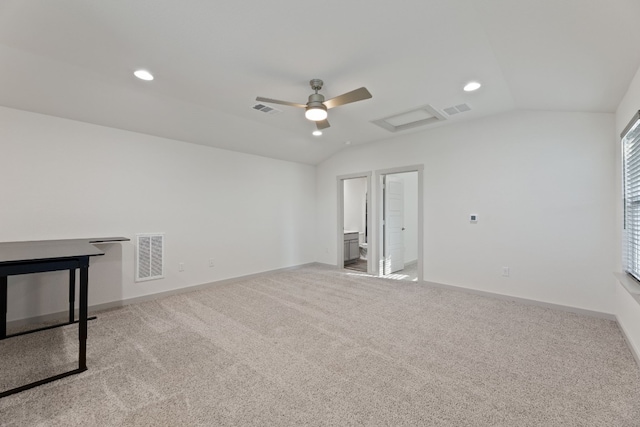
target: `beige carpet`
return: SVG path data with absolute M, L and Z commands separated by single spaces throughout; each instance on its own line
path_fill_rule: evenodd
M 355 262 L 345 265 L 344 269 L 358 272 L 365 276 L 374 277 L 381 277 L 392 280 L 416 281 L 418 280 L 417 261 L 405 265 L 403 269 L 383 276 L 378 276 L 374 274 L 367 274 L 367 260 L 360 259 Z
M 88 372 L 0 400 L 0 425 L 5 426 L 341 426 L 640 426 L 640 372 L 615 322 L 408 282 L 368 278 L 320 267 L 309 267 L 265 276 L 105 312 L 89 325 Z M 76 326 L 70 326 L 0 342 L 0 386 L 2 390 L 49 373 L 52 367 L 61 371 L 76 359 Z

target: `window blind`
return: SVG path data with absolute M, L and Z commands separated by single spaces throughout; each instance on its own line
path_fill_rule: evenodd
M 625 265 L 626 271 L 640 281 L 640 110 L 627 126 L 621 135 L 622 139 L 624 176 L 624 209 Z

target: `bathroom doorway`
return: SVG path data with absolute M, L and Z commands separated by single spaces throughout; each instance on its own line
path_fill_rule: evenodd
M 371 185 L 371 172 L 367 173 L 338 177 L 338 191 L 339 195 L 338 224 L 339 233 L 338 238 L 339 255 L 338 260 L 338 265 L 348 270 L 365 274 L 372 273 L 369 246 L 371 239 L 371 230 L 372 222 L 370 193 Z

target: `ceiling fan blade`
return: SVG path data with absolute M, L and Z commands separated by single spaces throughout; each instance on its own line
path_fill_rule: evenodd
M 301 108 L 306 108 L 306 105 L 304 104 L 295 103 L 291 102 L 278 100 L 267 98 L 261 97 L 257 97 L 256 100 L 257 101 L 270 103 L 284 105 L 296 107 Z
M 326 128 L 330 127 L 328 120 L 324 119 L 326 120 L 317 121 L 316 124 L 318 130 L 326 129 Z
M 328 100 L 323 103 L 329 109 L 342 105 L 363 100 L 367 99 L 372 98 L 371 93 L 364 87 L 360 88 L 352 91 L 338 96 Z

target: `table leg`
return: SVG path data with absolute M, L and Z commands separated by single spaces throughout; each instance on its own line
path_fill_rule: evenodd
M 75 288 L 76 278 L 75 269 L 71 269 L 69 272 L 69 323 L 73 323 L 75 319 Z
M 87 370 L 86 359 L 87 324 L 88 310 L 88 258 L 86 264 L 80 267 L 80 307 L 79 330 L 79 370 Z
M 1 276 L 0 279 L 0 339 L 6 338 L 6 328 L 7 306 L 7 276 Z

